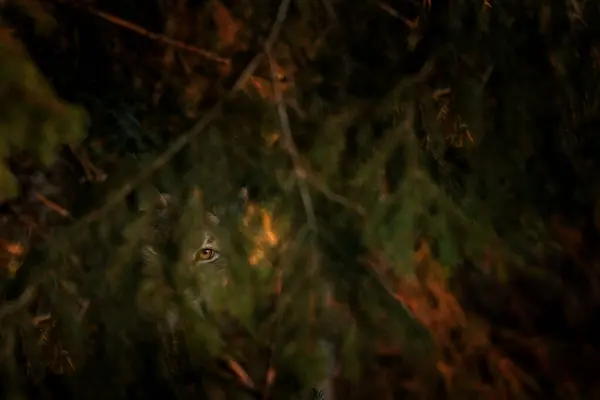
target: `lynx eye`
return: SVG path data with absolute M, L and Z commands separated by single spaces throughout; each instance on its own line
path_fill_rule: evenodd
M 219 257 L 217 250 L 216 252 L 213 248 L 207 247 L 205 247 L 195 252 L 193 258 L 195 262 L 197 262 L 201 263 L 213 261 Z

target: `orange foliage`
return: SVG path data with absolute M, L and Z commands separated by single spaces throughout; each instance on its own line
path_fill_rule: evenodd
M 224 48 L 231 48 L 235 50 L 240 50 L 243 45 L 237 39 L 242 27 L 241 23 L 233 17 L 229 10 L 218 0 L 212 0 L 213 18 L 214 21 L 217 26 L 218 33 L 217 33 L 220 40 L 220 45 Z
M 274 89 L 271 80 L 256 76 L 254 76 L 249 79 L 248 84 L 250 86 L 265 100 L 274 101 Z M 283 93 L 288 92 L 292 87 L 292 79 L 291 81 L 292 72 L 287 70 L 277 63 L 274 63 L 274 67 L 276 72 L 276 78 L 278 81 L 279 89 Z
M 18 243 L 11 242 L 5 241 L 2 239 L 0 239 L 0 245 L 5 251 L 14 256 L 18 256 L 23 255 L 24 251 L 24 249 L 22 245 Z
M 253 237 L 254 241 L 254 247 L 252 252 L 249 256 L 249 263 L 254 266 L 264 259 L 267 249 L 275 247 L 279 242 L 279 238 L 274 229 L 272 216 L 270 212 L 253 204 L 249 204 L 247 207 L 243 222 L 244 227 L 248 228 L 255 219 L 260 219 L 260 228 Z
M 490 330 L 488 324 L 464 311 L 459 301 L 449 288 L 442 267 L 433 257 L 427 242 L 422 241 L 414 256 L 418 277 L 404 278 L 398 282 L 396 296 L 430 332 L 438 350 L 436 367 L 448 393 L 459 395 L 476 392 L 480 398 L 522 398 L 526 385 L 533 386 L 526 374 L 490 342 Z M 479 363 L 482 359 L 493 376 L 493 384 L 484 384 L 480 378 Z M 429 387 L 424 383 L 418 387 L 425 388 Z

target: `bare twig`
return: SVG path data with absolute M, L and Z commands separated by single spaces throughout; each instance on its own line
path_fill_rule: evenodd
M 35 192 L 34 195 L 36 199 L 42 203 L 51 210 L 62 216 L 66 218 L 70 218 L 71 216 L 70 212 L 58 204 L 52 201 L 42 194 L 38 192 Z
M 107 177 L 106 173 L 101 170 L 93 164 L 86 150 L 83 146 L 79 145 L 70 145 L 69 147 L 72 153 L 77 159 L 84 170 L 85 175 L 87 180 L 91 182 L 101 182 L 105 181 Z
M 203 372 L 206 374 L 213 377 L 219 380 L 226 385 L 232 385 L 249 395 L 251 399 L 261 400 L 262 398 L 261 392 L 252 387 L 248 386 L 242 381 L 235 379 L 235 376 L 232 376 L 232 371 L 211 370 Z
M 41 324 L 41 323 L 49 320 L 52 318 L 52 314 L 50 313 L 46 313 L 48 314 L 38 315 L 34 316 L 32 319 L 32 325 L 37 326 Z
M 265 46 L 265 52 L 269 60 L 270 69 L 271 73 L 274 98 L 276 103 L 283 139 L 283 148 L 287 152 L 291 159 L 299 190 L 303 203 L 309 226 L 311 230 L 317 231 L 317 226 L 312 199 L 309 192 L 307 181 L 309 175 L 306 170 L 302 165 L 301 158 L 294 140 L 285 103 L 284 101 L 279 79 L 277 79 L 277 75 L 276 66 L 271 53 L 271 47 Z M 331 378 L 331 374 L 335 365 L 335 356 L 333 356 L 333 345 L 325 340 L 319 340 L 319 343 L 331 357 L 328 372 L 328 376 L 318 385 L 320 389 L 319 393 L 324 394 L 326 399 L 330 400 L 334 398 L 333 391 L 333 383 Z M 268 395 L 269 383 L 268 377 L 265 384 L 264 396 Z M 268 372 L 272 370 L 269 364 Z
M 358 215 L 363 216 L 366 214 L 364 208 L 359 204 L 353 202 L 347 198 L 334 192 L 330 189 L 313 174 L 308 172 L 306 175 L 306 181 L 311 184 L 314 188 L 318 190 L 326 197 L 333 202 L 337 203 L 351 210 L 355 211 Z
M 419 24 L 419 19 L 417 18 L 416 20 L 412 21 L 408 19 L 399 13 L 388 4 L 384 3 L 385 2 L 381 2 L 378 4 L 381 9 L 386 12 L 391 16 L 395 18 L 400 19 L 407 27 L 411 29 L 415 29 L 418 28 Z
M 147 167 L 113 194 L 103 206 L 87 215 L 74 225 L 73 228 L 75 230 L 101 219 L 116 206 L 122 202 L 132 191 L 170 161 L 172 157 L 180 151 L 192 140 L 206 128 L 220 114 L 224 101 L 220 101 L 210 110 L 187 132 L 174 141 L 170 146 Z
M 313 231 L 317 231 L 317 225 L 312 200 L 310 196 L 306 182 L 306 173 L 301 165 L 299 154 L 293 138 L 290 126 L 289 119 L 280 86 L 280 82 L 277 78 L 275 64 L 271 56 L 268 52 L 269 61 L 272 78 L 272 84 L 283 136 L 283 147 L 289 155 L 291 159 L 296 177 L 298 186 L 308 220 L 309 225 Z
M 271 30 L 270 34 L 266 41 L 264 45 L 264 50 L 267 55 L 271 53 L 272 48 L 279 36 L 284 22 L 286 18 L 289 7 L 291 3 L 291 0 L 282 0 L 280 4 L 276 18 Z
M 236 361 L 231 358 L 227 358 L 226 362 L 229 368 L 236 376 L 238 380 L 241 385 L 250 389 L 255 389 L 255 385 L 251 378 L 240 364 Z
M 101 219 L 111 210 L 117 205 L 121 203 L 132 191 L 170 161 L 172 157 L 180 151 L 214 121 L 220 114 L 225 100 L 231 97 L 243 88 L 262 60 L 264 55 L 261 51 L 254 57 L 242 72 L 228 94 L 208 111 L 192 128 L 177 139 L 158 157 L 154 161 L 131 180 L 118 190 L 114 194 L 103 206 L 87 215 L 71 228 L 76 230 Z M 289 7 L 290 0 L 282 0 L 277 16 L 266 42 L 265 47 L 270 48 L 277 39 Z
M 181 50 L 197 54 L 207 59 L 228 65 L 232 62 L 229 59 L 219 56 L 214 53 L 185 43 L 168 37 L 164 35 L 151 32 L 140 26 L 105 12 L 104 12 L 91 7 L 87 9 L 95 15 L 114 24 L 132 31 L 156 41 L 170 45 Z
M 289 125 L 289 121 L 281 89 L 277 76 L 274 64 L 271 58 L 272 48 L 278 36 L 282 25 L 285 20 L 289 6 L 290 0 L 283 0 L 280 6 L 277 17 L 270 36 L 265 43 L 264 48 L 265 53 L 269 59 L 274 91 L 274 95 L 278 108 L 284 142 L 285 149 L 290 156 L 294 165 L 294 171 L 299 181 L 299 185 L 304 185 L 304 189 L 301 188 L 301 194 L 307 213 L 312 214 L 314 219 L 314 211 L 312 211 L 312 202 L 308 196 L 308 191 L 306 182 L 310 184 L 321 192 L 332 201 L 354 210 L 363 216 L 364 212 L 361 206 L 354 204 L 344 197 L 333 192 L 329 189 L 304 167 L 294 142 Z M 311 217 L 309 217 L 309 224 L 313 224 Z M 316 229 L 316 222 L 314 225 Z

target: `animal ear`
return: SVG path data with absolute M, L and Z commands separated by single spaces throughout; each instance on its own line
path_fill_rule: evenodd
M 239 192 L 238 195 L 238 197 L 243 207 L 246 207 L 249 201 L 249 192 L 247 187 L 242 187 Z
M 243 187 L 239 190 L 238 195 L 238 197 L 240 201 L 244 204 L 248 204 L 247 203 L 249 199 L 249 192 L 247 187 Z
M 138 199 L 139 204 L 138 207 L 139 211 L 148 211 L 156 209 L 157 205 L 160 208 L 165 208 L 172 203 L 172 196 L 161 192 L 155 188 L 151 187 L 147 187 L 141 189 L 138 193 L 139 198 Z
M 209 222 L 210 223 L 214 225 L 218 225 L 220 221 L 219 219 L 216 215 L 209 212 L 207 212 L 207 218 Z
M 158 196 L 160 206 L 165 207 L 165 208 L 172 204 L 173 202 L 173 196 L 169 194 L 165 193 L 159 193 L 159 198 Z

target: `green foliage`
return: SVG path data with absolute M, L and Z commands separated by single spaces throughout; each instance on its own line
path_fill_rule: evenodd
M 0 57 L 3 61 L 0 66 L 0 202 L 15 197 L 18 193 L 16 180 L 8 168 L 7 161 L 12 156 L 18 155 L 33 156 L 47 167 L 53 164 L 62 146 L 77 144 L 83 139 L 87 125 L 87 113 L 80 107 L 66 103 L 57 97 L 46 79 L 28 56 L 18 39 L 13 37 L 9 29 L 0 25 Z

